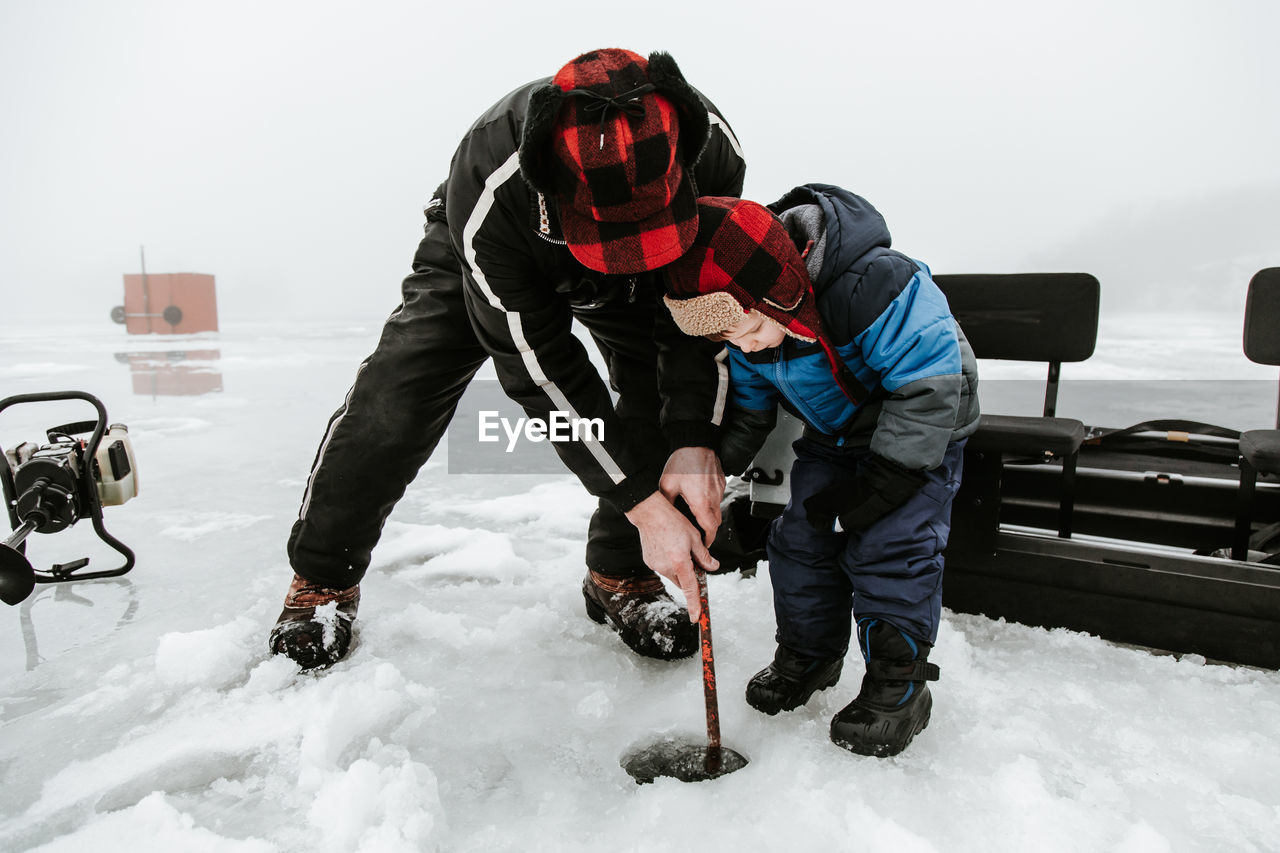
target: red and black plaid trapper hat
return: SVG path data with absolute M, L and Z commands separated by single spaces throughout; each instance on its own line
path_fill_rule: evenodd
M 554 201 L 568 248 L 580 263 L 600 272 L 630 274 L 656 269 L 678 258 L 690 245 L 697 230 L 696 193 L 689 169 L 706 143 L 710 125 L 705 107 L 667 54 L 652 54 L 649 59 L 623 49 L 604 49 L 583 54 L 562 68 L 549 84 L 532 91 L 520 149 L 521 169 L 529 183 Z
M 741 322 L 752 309 L 781 325 L 789 336 L 808 342 L 819 342 L 826 355 L 835 381 L 855 404 L 866 396 L 866 390 L 842 361 L 823 330 L 816 298 L 805 262 L 782 221 L 766 207 L 752 201 L 721 197 L 702 197 L 697 200 L 699 227 L 691 249 L 664 269 L 666 284 L 665 303 L 680 330 L 692 336 L 719 335 Z
M 782 325 L 789 335 L 810 342 L 817 341 L 821 327 L 808 271 L 788 231 L 776 215 L 758 203 L 734 198 L 704 197 L 697 200 L 699 223 L 694 244 L 682 257 L 665 268 L 667 294 L 663 299 L 680 329 L 691 336 L 720 334 L 740 322 L 753 309 Z

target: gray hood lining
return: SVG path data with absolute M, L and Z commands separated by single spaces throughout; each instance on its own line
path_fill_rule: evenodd
M 827 237 L 823 212 L 819 204 L 804 204 L 787 209 L 780 214 L 780 218 L 800 251 L 812 240 L 814 245 L 805 258 L 806 267 L 811 280 L 816 281 L 821 270 L 826 247 Z

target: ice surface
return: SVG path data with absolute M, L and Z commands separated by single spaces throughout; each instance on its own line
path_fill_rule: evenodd
M 288 329 L 225 322 L 222 334 L 190 340 L 131 338 L 104 322 L 101 327 L 32 329 L 0 337 L 2 395 L 75 387 L 101 396 L 113 420 L 131 425 L 142 494 L 106 515 L 108 529 L 138 552 L 138 567 L 123 579 L 38 589 L 26 603 L 0 612 L 0 850 L 217 851 L 769 850 L 1154 851 L 1276 850 L 1280 824 L 1280 674 L 1124 648 L 1069 631 L 1048 631 L 947 612 L 934 656 L 941 668 L 932 722 L 903 755 L 886 761 L 849 755 L 827 741 L 827 723 L 856 691 L 861 667 L 854 656 L 841 683 L 796 712 L 766 718 L 745 706 L 741 687 L 774 652 L 768 566 L 755 577 L 711 577 L 723 743 L 750 758 L 747 768 L 709 783 L 636 785 L 618 764 L 624 752 L 661 736 L 705 732 L 698 661 L 668 663 L 639 659 L 582 612 L 582 543 L 593 502 L 570 476 L 447 474 L 439 454 L 417 479 L 387 525 L 367 578 L 351 656 L 326 673 L 308 676 L 266 652 L 266 639 L 290 578 L 283 549 L 317 442 L 379 329 L 333 325 Z M 1220 376 L 1257 377 L 1238 365 L 1238 329 L 1222 329 L 1229 345 L 1188 339 L 1196 358 L 1172 359 L 1165 327 L 1136 342 L 1104 336 L 1091 363 L 1064 368 L 1064 376 L 1175 376 L 1161 370 L 1220 350 Z M 223 391 L 201 396 L 159 395 L 113 352 L 213 347 L 222 355 L 201 369 L 221 371 Z M 80 527 L 30 542 L 37 564 L 93 553 L 95 567 L 116 559 Z M 46 426 L 86 416 L 71 405 L 45 414 L 23 406 L 0 414 L 0 445 L 38 437 Z M 1274 373 L 1260 408 L 1274 412 Z

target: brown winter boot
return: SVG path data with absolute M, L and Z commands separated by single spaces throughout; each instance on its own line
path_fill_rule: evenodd
M 359 585 L 339 591 L 318 586 L 295 574 L 285 599 L 284 607 L 270 635 L 269 644 L 272 654 L 284 654 L 305 670 L 330 666 L 342 658 L 349 648 L 352 628 L 359 602 Z
M 698 648 L 698 628 L 689 620 L 686 608 L 675 601 L 667 592 L 661 580 L 656 574 L 635 578 L 619 578 L 588 571 L 583 583 L 583 592 L 588 616 L 597 623 L 610 625 L 620 636 L 625 644 L 639 655 L 666 660 L 690 657 Z

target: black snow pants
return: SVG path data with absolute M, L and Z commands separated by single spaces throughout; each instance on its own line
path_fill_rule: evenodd
M 429 215 L 411 275 L 402 283 L 403 302 L 387 320 L 375 351 L 359 367 L 353 387 L 328 424 L 307 483 L 300 512 L 287 543 L 292 569 L 308 581 L 332 588 L 347 588 L 362 580 L 386 518 L 437 446 L 468 384 L 488 356 L 476 339 L 464 306 L 462 273 L 452 249 L 444 215 Z M 598 308 L 575 310 L 575 317 L 591 332 L 609 368 L 611 384 L 619 394 L 616 408 L 630 439 L 653 454 L 652 463 L 660 470 L 668 450 L 658 426 L 657 351 L 651 335 L 622 297 Z M 586 547 L 586 566 L 603 574 L 626 577 L 649 573 L 642 560 L 638 534 L 622 512 L 602 499 L 590 522 Z

